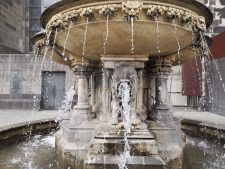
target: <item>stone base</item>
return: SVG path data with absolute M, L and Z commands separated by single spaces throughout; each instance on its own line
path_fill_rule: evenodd
M 166 109 L 166 108 L 164 109 L 154 108 L 152 113 L 150 115 L 150 119 L 151 119 L 156 122 L 160 124 L 165 125 L 173 126 L 175 125 L 173 116 L 172 115 L 170 111 L 170 109 Z
M 159 156 L 155 155 L 151 155 L 147 156 L 132 156 L 129 161 L 128 161 L 126 166 L 130 169 L 152 169 L 165 169 L 165 165 L 163 161 Z M 120 157 L 119 156 L 105 155 L 97 155 L 93 157 L 89 157 L 85 162 L 86 166 L 86 168 L 91 169 L 98 169 L 102 167 L 102 168 L 107 169 L 118 169 L 118 162 Z
M 159 155 L 163 160 L 165 162 L 166 166 L 167 169 L 182 169 L 182 157 L 183 149 L 185 145 L 185 139 L 184 135 L 179 126 L 181 125 L 177 124 L 175 129 L 175 127 L 174 127 L 163 125 L 161 125 L 155 122 L 151 121 L 146 121 L 146 125 L 147 124 L 149 129 L 152 131 L 156 138 L 158 145 Z
M 125 131 L 122 123 L 117 125 L 105 124 L 100 125 L 96 130 L 94 139 L 92 139 L 88 153 L 85 163 L 86 167 L 92 169 L 96 169 L 101 166 L 107 169 L 110 168 L 118 168 L 119 159 L 120 155 L 124 150 L 124 139 L 123 141 Z M 127 135 L 129 143 L 131 149 L 130 153 L 132 158 L 126 164 L 131 168 L 137 168 L 141 167 L 146 169 L 149 168 L 164 169 L 164 162 L 159 156 L 158 146 L 154 135 L 148 130 L 146 125 L 142 123 L 141 125 L 135 126 L 132 127 L 132 132 Z
M 74 126 L 74 124 L 79 124 L 79 125 L 83 123 L 87 123 L 91 120 L 95 118 L 95 114 L 93 112 L 92 114 L 91 107 L 91 106 L 86 104 L 84 105 L 80 104 L 82 105 L 76 105 L 74 108 L 70 122 L 70 126 Z
M 77 125 L 77 127 L 71 128 L 67 128 L 68 131 L 63 131 L 63 135 L 59 132 L 56 136 L 56 146 L 60 161 L 60 168 L 81 169 L 118 169 L 118 162 L 120 155 L 123 151 L 124 146 L 123 137 L 124 132 L 122 123 L 118 125 L 104 124 L 98 126 L 100 127 L 94 127 L 100 122 L 96 121 L 88 124 Z M 131 159 L 127 163 L 128 169 L 182 169 L 182 151 L 183 149 L 181 135 L 176 128 L 165 126 L 167 125 L 161 125 L 151 121 L 148 121 L 144 124 L 134 127 L 132 132 L 127 136 L 131 147 Z M 65 136 L 64 132 L 73 137 L 69 139 Z

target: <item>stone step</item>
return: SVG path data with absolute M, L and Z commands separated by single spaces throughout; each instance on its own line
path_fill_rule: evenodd
M 165 164 L 163 160 L 157 155 L 152 155 L 150 156 L 133 156 L 128 160 L 126 164 L 129 169 L 165 169 Z M 118 169 L 118 164 L 120 160 L 121 159 L 119 155 L 115 156 L 109 155 L 98 155 L 94 156 L 88 156 L 87 160 L 85 162 L 85 168 L 90 169 L 98 169 L 102 168 L 107 169 Z
M 115 132 L 117 131 L 105 132 L 107 131 L 101 132 L 99 132 L 95 134 L 95 138 L 100 139 L 123 139 L 124 137 L 124 131 L 120 130 L 122 131 Z M 130 134 L 127 135 L 127 138 L 130 139 L 153 139 L 156 137 L 148 131 L 146 130 L 142 130 L 144 131 L 135 131 Z
M 95 155 L 102 154 L 108 154 L 115 155 L 121 152 L 123 152 L 124 148 L 124 141 L 121 139 L 109 139 L 105 140 L 101 139 L 93 139 L 90 145 L 89 154 Z M 151 140 L 147 140 L 137 139 L 135 140 L 129 140 L 129 142 L 131 149 L 131 155 L 142 156 L 154 155 L 158 155 L 159 154 L 158 150 L 158 146 L 156 141 L 152 139 Z

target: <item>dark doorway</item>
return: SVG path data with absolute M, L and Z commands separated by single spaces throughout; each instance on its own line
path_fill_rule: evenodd
M 41 109 L 44 110 L 55 110 L 59 109 L 60 105 L 64 99 L 65 97 L 65 72 L 42 72 L 42 92 Z

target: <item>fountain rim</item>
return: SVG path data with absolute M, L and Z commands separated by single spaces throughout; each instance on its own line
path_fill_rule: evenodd
M 60 1 L 48 7 L 42 14 L 40 20 L 41 24 L 43 28 L 46 28 L 47 24 L 51 19 L 53 16 L 59 13 L 72 7 L 77 7 L 86 5 L 91 4 L 95 5 L 99 3 L 100 4 L 105 5 L 102 3 L 107 2 L 107 4 L 117 3 L 121 3 L 124 1 L 122 0 L 94 0 L 94 2 L 89 0 L 76 1 L 72 0 L 63 0 L 65 1 Z M 168 4 L 176 5 L 181 7 L 186 8 L 193 11 L 200 15 L 204 14 L 204 18 L 206 19 L 206 25 L 208 29 L 210 26 L 213 22 L 213 15 L 209 8 L 206 7 L 206 6 L 199 2 L 195 0 L 173 0 L 172 2 L 168 0 L 159 0 L 155 2 L 156 1 L 154 0 L 143 0 L 144 3 L 154 2 L 154 3 L 159 4 L 163 3 Z M 192 7 L 187 8 L 186 4 L 187 5 L 190 5 L 194 7 L 190 8 Z

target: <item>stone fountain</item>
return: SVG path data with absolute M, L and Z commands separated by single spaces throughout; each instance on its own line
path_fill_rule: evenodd
M 167 79 L 171 72 L 171 68 L 195 57 L 203 51 L 200 44 L 201 36 L 212 23 L 212 14 L 205 6 L 195 1 L 185 0 L 161 0 L 131 1 L 109 0 L 66 0 L 57 3 L 47 9 L 42 15 L 41 20 L 44 31 L 34 36 L 33 41 L 35 52 L 39 55 L 70 67 L 75 75 L 78 97 L 78 101 L 72 112 L 64 114 L 62 118 L 61 128 L 56 137 L 56 146 L 64 168 L 118 168 L 118 163 L 121 168 L 174 168 L 182 168 L 182 136 L 175 127 L 171 112 L 171 108 L 168 97 L 167 84 Z M 126 152 L 129 146 L 128 158 L 123 158 L 122 152 Z M 128 95 L 124 96 L 123 91 L 126 86 Z M 122 103 L 125 96 L 126 106 Z M 121 161 L 125 164 L 120 166 Z M 128 125 L 130 130 L 127 130 Z

